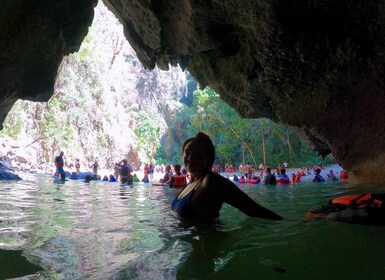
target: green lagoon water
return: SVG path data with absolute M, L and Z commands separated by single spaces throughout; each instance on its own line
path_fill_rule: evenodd
M 285 217 L 284 221 L 273 221 L 251 218 L 231 207 L 224 205 L 219 222 L 213 225 L 191 226 L 183 224 L 171 214 L 170 205 L 178 190 L 141 184 L 123 188 L 116 183 L 98 182 L 67 181 L 63 184 L 55 183 L 51 176 L 20 174 L 25 180 L 17 182 L 0 181 L 0 259 L 9 260 L 0 262 L 0 279 L 29 275 L 25 279 L 224 279 L 385 279 L 385 228 L 379 227 L 333 223 L 319 220 L 305 221 L 304 216 L 307 211 L 326 203 L 331 197 L 367 192 L 383 192 L 383 187 L 371 185 L 356 186 L 341 182 L 316 184 L 305 182 L 294 185 L 268 187 L 257 185 L 244 185 L 240 187 L 259 203 Z

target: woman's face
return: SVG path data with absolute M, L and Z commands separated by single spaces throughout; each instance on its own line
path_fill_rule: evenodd
M 203 150 L 201 148 L 197 142 L 195 141 L 190 141 L 185 147 L 183 153 L 183 157 L 184 163 L 189 172 L 193 175 L 197 175 L 206 173 L 210 168 L 209 164 L 208 163 L 207 153 Z

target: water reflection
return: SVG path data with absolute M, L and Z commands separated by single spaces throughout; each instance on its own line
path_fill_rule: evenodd
M 0 279 L 6 279 L 20 277 L 27 275 L 34 274 L 42 270 L 42 268 L 28 261 L 23 255 L 23 251 L 12 251 L 0 250 L 0 260 L 1 266 L 0 275 Z
M 127 187 L 121 186 L 119 188 L 120 199 L 124 199 L 122 200 L 129 199 L 130 197 L 130 192 L 129 192 Z
M 274 279 L 278 277 L 308 279 L 335 279 L 348 277 L 378 279 L 385 274 L 385 269 L 380 260 L 385 259 L 385 251 L 381 247 L 385 242 L 384 228 L 378 228 L 319 221 L 306 221 L 302 218 L 306 212 L 328 201 L 331 197 L 367 191 L 380 192 L 381 186 L 367 186 L 363 189 L 343 183 L 313 185 L 308 183 L 282 187 L 249 186 L 245 185 L 240 187 L 260 204 L 287 218 L 283 221 L 269 221 L 247 217 L 232 207 L 224 206 L 219 220 L 212 224 L 194 225 L 182 223 L 171 214 L 170 203 L 179 191 L 167 187 L 139 184 L 132 187 L 121 187 L 118 183 L 100 182 L 93 181 L 89 184 L 79 181 L 68 180 L 63 184 L 53 184 L 52 177 L 40 175 L 28 176 L 21 182 L 0 182 L 0 249 L 21 250 L 31 263 L 41 266 L 43 271 L 38 274 L 44 278 L 79 279 L 89 278 L 96 279 L 118 278 L 123 279 L 187 279 L 196 278 L 219 279 L 234 279 L 249 278 Z M 365 273 L 353 268 L 367 266 Z M 343 260 L 343 265 L 332 269 Z

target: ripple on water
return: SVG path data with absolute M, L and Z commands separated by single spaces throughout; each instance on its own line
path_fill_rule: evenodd
M 326 203 L 332 197 L 360 192 L 357 187 L 339 183 L 312 184 L 308 182 L 286 187 L 244 186 L 240 187 L 260 204 L 284 216 L 284 221 L 271 221 L 247 217 L 231 206 L 224 206 L 219 221 L 209 226 L 194 226 L 180 223 L 170 211 L 170 203 L 179 191 L 163 187 L 153 187 L 148 184 L 142 184 L 131 187 L 121 187 L 117 184 L 98 182 L 85 183 L 70 180 L 62 184 L 55 184 L 51 176 L 37 175 L 28 175 L 26 180 L 15 182 L 0 182 L 0 248 L 22 249 L 28 259 L 43 267 L 42 277 L 53 279 L 109 279 L 113 278 L 128 279 L 242 279 L 259 277 L 259 279 L 276 279 L 283 276 L 287 279 L 326 279 L 357 278 L 380 279 L 385 273 L 385 269 L 379 259 L 385 259 L 381 244 L 385 244 L 384 229 L 319 221 L 304 221 L 304 213 Z M 376 192 L 381 190 L 380 186 L 366 186 L 365 191 L 372 190 Z M 338 260 L 344 260 L 343 264 L 332 270 Z M 353 268 L 366 266 L 365 273 Z

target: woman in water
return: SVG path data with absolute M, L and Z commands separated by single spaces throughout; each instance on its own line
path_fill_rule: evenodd
M 282 217 L 258 204 L 229 180 L 216 173 L 211 171 L 215 156 L 215 149 L 211 140 L 206 134 L 200 132 L 195 136 L 185 141 L 182 147 L 183 157 L 184 163 L 190 173 L 191 178 L 190 182 L 179 194 L 172 203 L 172 210 L 178 214 L 182 218 L 193 218 L 213 219 L 219 217 L 219 212 L 224 202 L 238 209 L 249 216 L 277 220 L 281 220 Z

